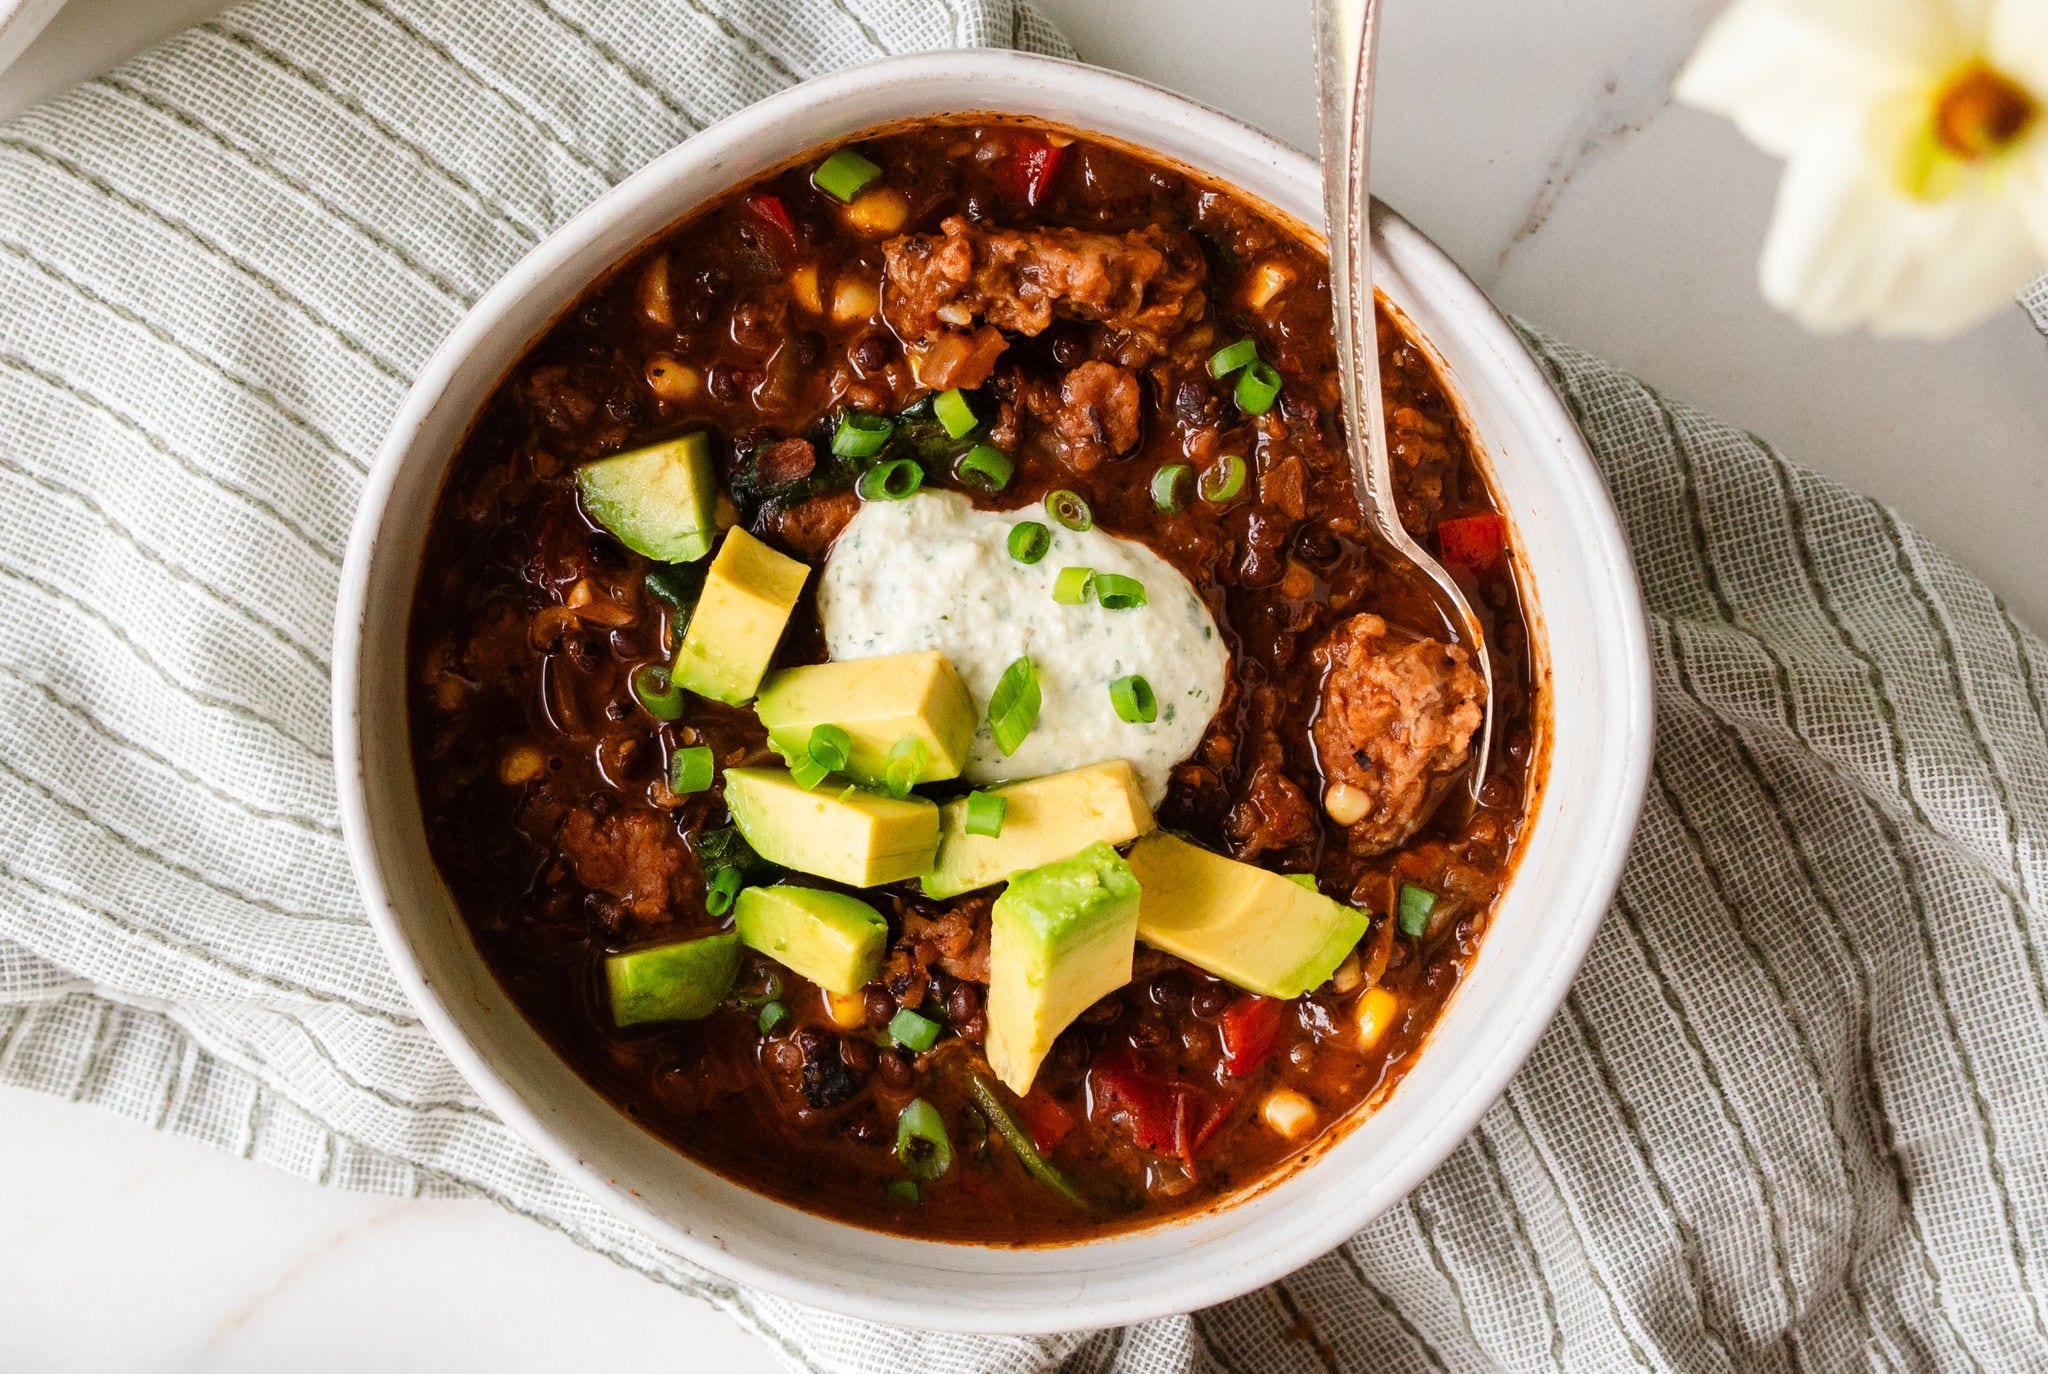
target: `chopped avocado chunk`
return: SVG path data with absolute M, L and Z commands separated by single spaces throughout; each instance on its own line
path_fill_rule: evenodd
M 807 791 L 783 769 L 750 767 L 724 770 L 725 800 L 742 835 L 759 854 L 770 862 L 856 887 L 874 886 L 915 876 L 929 868 L 936 845 L 939 819 L 937 805 L 922 798 L 898 799 L 856 789 Z
M 1126 984 L 1131 977 L 1141 889 L 1130 865 L 1107 844 L 1098 842 L 1063 860 L 1015 874 L 992 908 L 985 1051 L 991 1068 L 1005 1085 L 1020 1095 L 1028 1091 L 1039 1066 L 1058 1034 L 1095 1001 Z
M 1139 840 L 1128 859 L 1144 890 L 1137 933 L 1144 942 L 1249 991 L 1277 998 L 1293 998 L 1325 983 L 1366 932 L 1369 914 L 1316 893 L 1284 876 L 1210 852 L 1162 831 Z
M 852 746 L 842 771 L 863 785 L 879 787 L 887 782 L 890 756 L 904 738 L 916 739 L 924 744 L 923 763 L 908 780 L 911 785 L 957 777 L 967 761 L 977 716 L 964 682 L 943 652 L 927 651 L 790 668 L 773 674 L 762 686 L 755 708 L 773 746 L 787 758 L 801 757 L 816 725 L 830 724 L 847 731 Z
M 713 562 L 673 666 L 673 681 L 700 695 L 732 705 L 742 704 L 753 696 L 769 664 L 809 571 L 807 566 L 768 547 L 737 526 L 726 535 Z
M 1017 871 L 1065 857 L 1096 841 L 1118 846 L 1152 829 L 1154 821 L 1131 763 L 1118 759 L 991 789 L 986 792 L 1004 801 L 1000 834 L 989 836 L 968 831 L 968 798 L 946 802 L 941 811 L 941 837 L 937 860 L 921 881 L 926 895 L 942 899 L 1001 881 Z
M 732 931 L 715 935 L 608 955 L 605 966 L 614 1023 L 620 1026 L 659 1021 L 698 1019 L 708 1014 L 730 992 L 738 972 L 741 948 L 740 937 Z
M 676 439 L 594 461 L 577 469 L 576 478 L 586 512 L 628 547 L 661 563 L 683 564 L 702 559 L 710 551 L 715 535 L 716 482 L 708 433 L 699 430 Z
M 820 889 L 783 884 L 771 887 L 749 887 L 740 892 L 734 909 L 736 927 L 741 943 L 769 957 L 830 992 L 848 995 L 874 980 L 881 967 L 888 932 L 885 918 L 873 906 L 850 895 Z

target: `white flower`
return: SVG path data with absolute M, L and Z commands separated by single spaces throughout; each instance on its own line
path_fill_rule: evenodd
M 2048 0 L 1736 0 L 1708 33 L 1677 84 L 1679 99 L 1731 118 L 1750 140 L 1787 161 L 1760 269 L 1765 297 L 1813 329 L 1830 333 L 1863 324 L 1879 334 L 1936 337 L 1957 333 L 2008 302 L 2048 261 Z

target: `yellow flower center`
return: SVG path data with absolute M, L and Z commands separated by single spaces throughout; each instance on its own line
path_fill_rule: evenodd
M 2002 151 L 2019 141 L 2036 121 L 2041 108 L 2029 91 L 2006 75 L 1981 60 L 1970 63 L 1955 74 L 1936 95 L 1932 116 L 1932 135 L 1942 149 L 1964 162 L 1975 162 Z

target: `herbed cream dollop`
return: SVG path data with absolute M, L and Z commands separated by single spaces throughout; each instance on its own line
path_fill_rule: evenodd
M 1186 578 L 1148 548 L 1100 530 L 1071 531 L 1049 521 L 1037 506 L 1006 512 L 979 511 L 955 493 L 923 492 L 902 501 L 868 501 L 837 538 L 818 588 L 818 606 L 828 651 L 835 660 L 938 649 L 953 662 L 982 714 L 962 778 L 977 784 L 1039 776 L 1113 758 L 1130 760 L 1151 804 L 1163 800 L 1172 767 L 1192 754 L 1222 698 L 1229 652 L 1206 606 Z M 1006 667 L 1025 655 L 1034 663 L 1043 699 L 1037 725 L 1014 753 L 1004 757 L 985 723 L 986 705 Z M 1070 566 L 1133 577 L 1144 585 L 1143 607 L 1109 610 L 1092 598 L 1077 605 L 1054 601 L 1054 583 Z M 1126 722 L 1117 714 L 1109 684 L 1133 673 L 1144 677 L 1157 696 L 1157 718 L 1151 723 Z M 1020 563 L 1006 549 L 1011 530 L 1027 520 L 1047 524 L 1053 538 L 1047 554 L 1035 564 Z

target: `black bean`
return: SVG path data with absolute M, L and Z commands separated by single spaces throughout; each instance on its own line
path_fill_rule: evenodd
M 883 369 L 892 361 L 897 351 L 895 343 L 889 336 L 878 333 L 871 333 L 860 340 L 849 352 L 849 359 L 855 368 L 865 377 Z
M 896 999 L 885 989 L 879 986 L 870 986 L 863 992 L 863 1006 L 868 1023 L 875 1025 L 885 1025 L 895 1013 L 897 1008 Z
M 1196 988 L 1191 998 L 1190 1007 L 1195 1015 L 1205 1018 L 1212 1018 L 1220 1014 L 1231 1001 L 1231 991 L 1227 985 L 1216 981 L 1207 981 Z
M 956 985 L 946 999 L 947 1017 L 957 1026 L 974 1019 L 981 1009 L 981 996 L 975 984 L 963 982 Z

